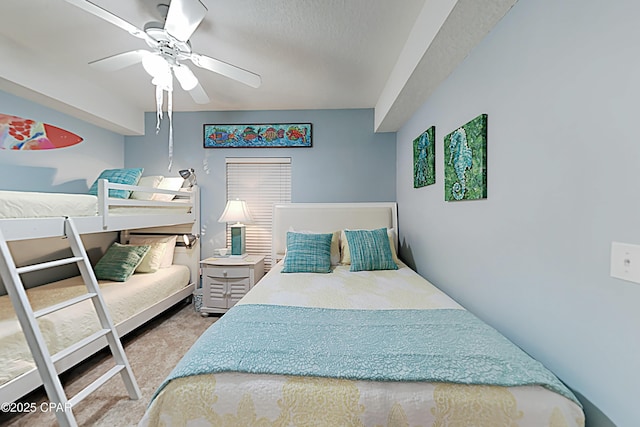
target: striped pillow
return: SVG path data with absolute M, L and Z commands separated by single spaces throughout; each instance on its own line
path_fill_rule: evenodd
M 105 179 L 111 183 L 125 184 L 130 185 L 136 185 L 140 179 L 143 172 L 143 168 L 137 168 L 133 169 L 114 169 L 104 170 L 94 182 L 89 190 L 89 194 L 97 196 L 99 179 Z M 127 190 L 115 190 L 113 189 L 109 191 L 109 198 L 120 198 L 125 199 L 129 198 L 131 191 Z
M 128 280 L 142 261 L 144 257 L 151 247 L 147 245 L 136 246 L 122 245 L 115 242 L 109 248 L 102 258 L 98 261 L 94 269 L 95 275 L 98 280 L 108 280 L 120 282 L 124 282 Z
M 398 266 L 393 259 L 390 243 L 386 228 L 371 230 L 345 230 L 345 234 L 348 244 L 351 257 L 351 264 L 350 271 L 389 270 L 397 270 Z
M 287 232 L 287 250 L 282 273 L 298 273 L 302 272 L 313 273 L 327 273 L 331 272 L 331 247 L 332 233 L 325 233 L 313 234 L 305 233 Z
M 340 263 L 344 265 L 351 265 L 351 258 L 348 243 L 344 230 L 342 230 L 340 240 Z M 396 238 L 395 228 L 388 228 L 387 231 L 388 236 L 393 260 L 398 265 L 400 261 L 397 255 L 395 246 Z

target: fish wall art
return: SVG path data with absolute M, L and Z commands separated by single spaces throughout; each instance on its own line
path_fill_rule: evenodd
M 69 147 L 83 141 L 83 138 L 73 133 L 49 124 L 16 116 L 4 114 L 0 114 L 0 149 L 11 150 L 45 150 Z
M 445 201 L 451 201 L 481 199 L 487 199 L 487 114 L 482 114 L 444 137 Z
M 294 124 L 252 124 L 248 125 L 234 124 L 206 124 L 203 126 L 204 134 L 204 148 L 262 148 L 285 147 L 312 147 L 311 123 L 296 123 Z

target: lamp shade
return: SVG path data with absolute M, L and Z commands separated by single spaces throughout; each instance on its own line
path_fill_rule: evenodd
M 196 77 L 190 69 L 184 65 L 180 64 L 174 66 L 173 69 L 175 75 L 183 90 L 189 91 L 195 88 L 198 83 L 198 81 Z
M 222 214 L 218 220 L 218 222 L 234 222 L 238 223 L 245 222 L 252 222 L 253 219 L 248 209 L 247 205 L 245 201 L 236 199 L 227 201 L 226 207 Z
M 148 74 L 153 77 L 163 76 L 168 72 L 170 72 L 170 67 L 166 60 L 157 54 L 153 53 L 154 54 L 148 54 L 143 57 L 142 62 L 143 67 Z

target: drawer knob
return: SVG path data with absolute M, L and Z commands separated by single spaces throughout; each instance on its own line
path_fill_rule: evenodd
M 225 270 L 223 270 L 223 275 L 226 276 L 227 276 L 227 271 Z

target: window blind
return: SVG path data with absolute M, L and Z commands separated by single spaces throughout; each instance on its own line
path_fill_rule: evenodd
M 238 199 L 246 201 L 249 210 L 254 220 L 252 224 L 246 224 L 246 249 L 249 254 L 265 255 L 265 268 L 268 272 L 272 265 L 271 254 L 273 205 L 281 203 L 291 203 L 291 158 L 226 158 L 226 182 L 227 200 Z M 230 246 L 230 224 L 227 224 L 227 246 Z

